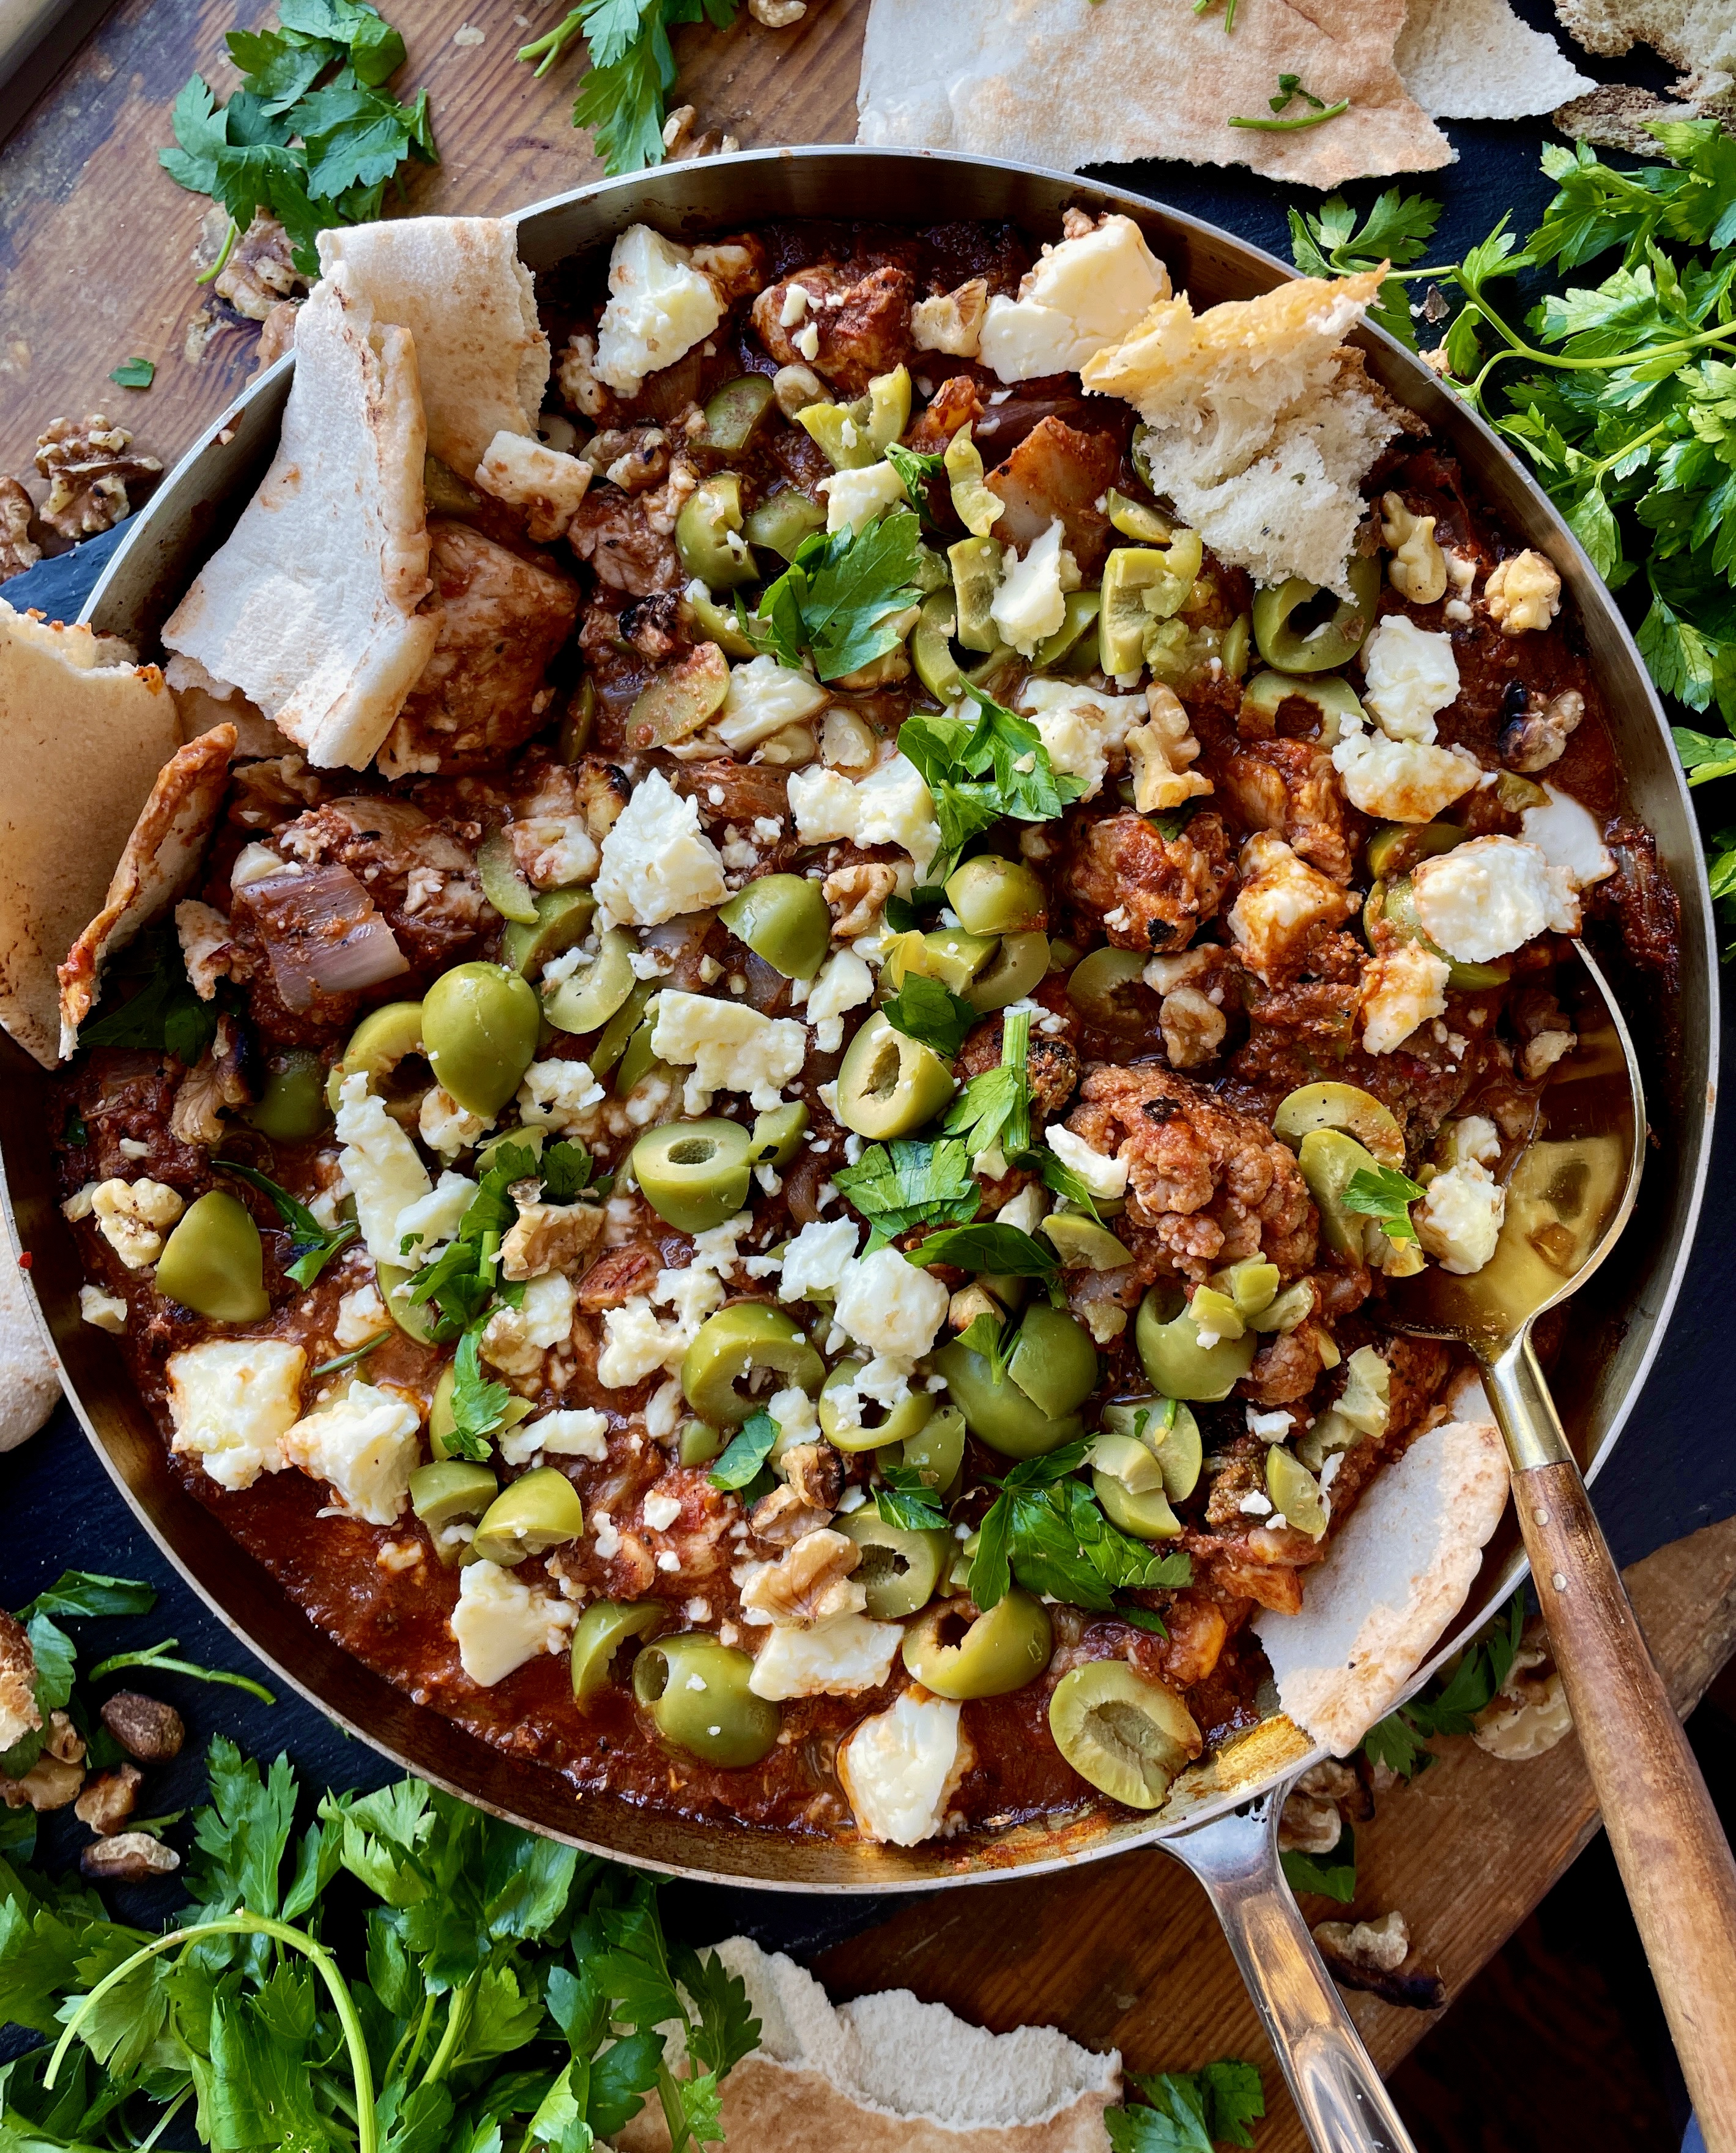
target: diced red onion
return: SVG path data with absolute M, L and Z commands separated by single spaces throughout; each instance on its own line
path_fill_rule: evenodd
M 362 883 L 347 868 L 329 863 L 301 873 L 273 876 L 244 886 L 235 896 L 254 916 L 272 965 L 277 993 L 287 1008 L 299 1014 L 312 1006 L 316 993 L 335 995 L 355 991 L 402 974 L 410 969 L 389 927 Z

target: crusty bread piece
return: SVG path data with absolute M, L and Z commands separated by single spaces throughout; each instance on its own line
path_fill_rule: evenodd
M 1430 118 L 1509 119 L 1545 112 L 1596 87 L 1575 67 L 1550 36 L 1521 22 L 1506 0 L 1408 0 L 1405 21 L 1395 47 L 1394 61 L 1409 93 Z
M 366 308 L 322 282 L 303 306 L 298 326 L 296 370 L 272 465 L 229 539 L 206 563 L 162 631 L 166 648 L 198 659 L 218 684 L 234 684 L 318 766 L 367 766 L 435 645 L 438 618 L 416 608 L 430 588 L 423 487 L 425 438 L 413 339 L 403 328 L 376 325 Z
M 323 275 L 374 316 L 410 331 L 415 341 L 430 451 L 468 483 L 496 432 L 534 435 L 550 370 L 550 345 L 538 319 L 532 278 L 517 257 L 516 223 L 512 220 L 430 216 L 328 229 L 318 237 Z
M 59 1367 L 45 1341 L 30 1288 L 8 1236 L 0 1233 L 0 1453 L 17 1448 L 45 1423 L 60 1397 Z M 0 1718 L 6 1711 L 3 1657 L 0 1657 Z M 11 1746 L 0 1726 L 0 1743 Z
M 1493 1421 L 1452 1421 L 1423 1433 L 1363 1494 L 1322 1566 L 1308 1573 L 1303 1611 L 1293 1616 L 1263 1612 L 1252 1625 L 1270 1662 L 1284 1712 L 1336 1756 L 1348 1755 L 1395 1703 L 1463 1606 L 1507 1501 L 1509 1474 L 1504 1443 Z
M 1556 14 L 1566 29 L 1591 52 L 1615 57 L 1627 53 L 1636 41 L 1644 42 L 1682 69 L 1697 73 L 1714 69 L 1736 73 L 1736 0 L 1555 0 Z
M 725 2079 L 721 2097 L 729 2144 L 756 2153 L 1107 2153 L 1103 2110 L 1121 2099 L 1119 2055 L 1090 2053 L 1052 2028 L 1030 2025 L 998 2037 L 903 1990 L 881 1993 L 833 2008 L 819 1982 L 785 1956 L 767 1954 L 746 1938 L 731 1938 L 717 1948 L 726 1967 L 741 1977 L 761 2028 L 760 2048 Z M 616 2136 L 620 2153 L 667 2153 L 668 2135 L 654 2101 Z
M 156 667 L 138 667 L 131 647 L 82 627 L 66 627 L 14 609 L 0 596 L 0 1024 L 45 1067 L 56 1065 L 59 1034 L 57 968 L 75 936 L 101 905 L 115 863 L 164 763 L 174 754 L 179 739 L 175 700 Z

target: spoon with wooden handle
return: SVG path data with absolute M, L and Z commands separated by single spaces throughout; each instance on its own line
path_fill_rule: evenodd
M 1459 1342 L 1474 1352 L 1508 1448 L 1517 1518 L 1576 1728 L 1709 2153 L 1736 2153 L 1736 1866 L 1691 1748 L 1648 1652 L 1566 1441 L 1531 1341 L 1535 1320 L 1573 1292 L 1609 1254 L 1632 1212 L 1643 1163 L 1647 1126 L 1642 1079 L 1631 1039 L 1606 983 L 1582 944 L 1575 944 L 1590 985 L 1577 1016 L 1578 1046 L 1551 1069 L 1531 1138 L 1509 1179 L 1504 1222 L 1494 1258 L 1473 1276 L 1456 1277 L 1435 1266 L 1397 1285 L 1391 1303 L 1397 1328 Z

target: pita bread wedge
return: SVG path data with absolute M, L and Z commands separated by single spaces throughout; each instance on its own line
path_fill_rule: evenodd
M 137 667 L 131 647 L 82 627 L 65 627 L 14 609 L 0 597 L 0 1022 L 44 1067 L 56 1065 L 59 1034 L 57 967 L 76 934 L 101 905 L 113 865 L 179 737 L 175 700 L 156 667 Z
M 1103 2110 L 1121 2099 L 1119 2055 L 1091 2053 L 1053 2028 L 1031 2025 L 998 2037 L 903 1990 L 876 1993 L 835 2008 L 814 1977 L 783 1955 L 768 1955 L 746 1938 L 731 1938 L 717 1947 L 725 1966 L 741 1978 L 761 2028 L 760 2048 L 731 2072 L 722 2087 L 724 2122 L 730 2144 L 760 2153 L 1108 2153 Z M 669 2137 L 653 2102 L 615 2137 L 620 2153 L 667 2153 Z
M 78 937 L 59 970 L 61 1056 L 67 1059 L 76 1051 L 80 1028 L 99 996 L 104 965 L 181 895 L 198 869 L 223 801 L 237 733 L 232 724 L 221 724 L 177 750 L 160 773 L 120 856 L 102 907 Z
M 1595 89 L 1595 83 L 1572 65 L 1552 38 L 1520 21 L 1507 0 L 1409 0 L 1404 24 L 1395 47 L 1394 62 L 1409 94 L 1431 118 L 1512 119 L 1545 112 Z
M 166 648 L 197 659 L 219 683 L 233 684 L 319 766 L 366 766 L 435 647 L 438 618 L 416 608 L 430 588 L 423 487 L 425 440 L 414 342 L 403 328 L 376 325 L 367 308 L 323 282 L 303 305 L 298 328 L 296 369 L 273 464 L 229 539 L 206 564 L 162 631 Z
M 1698 73 L 1715 70 L 1736 74 L 1736 0 L 1555 0 L 1555 12 L 1564 28 L 1591 52 L 1613 57 L 1625 54 L 1636 42 L 1643 42 L 1685 70 Z
M 1321 1567 L 1309 1575 L 1302 1611 L 1294 1617 L 1264 1613 L 1253 1624 L 1271 1665 L 1284 1711 L 1312 1738 L 1338 1756 L 1346 1756 L 1395 1704 L 1463 1605 L 1479 1570 L 1482 1552 L 1505 1509 L 1509 1479 L 1504 1444 L 1493 1421 L 1453 1421 L 1426 1432 L 1382 1472 L 1362 1498 Z
M 430 451 L 468 482 L 496 432 L 534 435 L 550 371 L 550 346 L 538 321 L 532 277 L 518 258 L 514 221 L 487 218 L 424 217 L 331 229 L 318 235 L 323 275 L 374 316 L 408 330 L 415 340 Z

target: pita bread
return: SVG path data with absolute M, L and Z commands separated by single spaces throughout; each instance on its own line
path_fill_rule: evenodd
M 1410 0 L 1393 59 L 1408 93 L 1431 118 L 1512 119 L 1545 112 L 1595 89 L 1596 84 L 1574 67 L 1551 38 L 1520 21 L 1507 0 Z
M 730 2144 L 757 2153 L 1108 2153 L 1103 2110 L 1121 2099 L 1119 2055 L 1089 2052 L 1051 2028 L 1029 2026 L 996 2036 L 903 1990 L 877 1993 L 833 2008 L 819 1982 L 785 1956 L 767 1954 L 746 1938 L 732 1938 L 717 1947 L 723 1962 L 742 1979 L 761 2028 L 760 2048 L 731 2072 L 722 2085 L 723 2118 Z M 669 2138 L 654 2102 L 615 2135 L 620 2153 L 667 2153 Z
M 9 1239 L 0 1234 L 0 1453 L 17 1448 L 49 1418 L 61 1394 L 58 1367 L 44 1339 L 31 1294 Z
M 550 370 L 550 345 L 539 324 L 532 275 L 517 257 L 515 222 L 490 218 L 424 217 L 328 230 L 318 236 L 323 274 L 376 318 L 408 329 L 415 341 L 430 451 L 469 481 L 496 432 L 535 435 Z
M 1303 1611 L 1295 1617 L 1262 1613 L 1252 1625 L 1271 1665 L 1283 1710 L 1311 1737 L 1337 1756 L 1348 1755 L 1397 1701 L 1463 1605 L 1478 1572 L 1484 1548 L 1505 1509 L 1509 1479 L 1504 1443 L 1491 1421 L 1453 1421 L 1424 1433 L 1372 1483 L 1334 1542 L 1326 1564 L 1309 1575 Z
M 1644 42 L 1684 70 L 1736 72 L 1736 0 L 1555 0 L 1556 13 L 1563 26 L 1591 52 L 1613 57 L 1624 55 L 1636 42 Z
M 302 308 L 296 370 L 272 465 L 229 539 L 206 564 L 162 631 L 166 648 L 198 659 L 219 684 L 233 684 L 319 766 L 364 767 L 383 741 L 435 644 L 438 618 L 415 610 L 430 588 L 423 487 L 425 436 L 413 338 L 401 327 L 376 327 L 368 308 L 323 282 Z
M 179 735 L 174 699 L 156 667 L 137 667 L 131 647 L 83 627 L 66 627 L 14 609 L 0 596 L 0 1022 L 44 1067 L 56 1065 L 59 1033 L 57 966 L 73 939 L 103 902 L 111 868 Z
M 181 895 L 198 870 L 224 799 L 237 734 L 233 725 L 222 724 L 177 750 L 160 774 L 122 852 L 101 909 L 82 931 L 59 970 L 61 1056 L 67 1059 L 76 1051 L 80 1028 L 99 996 L 104 964 Z

